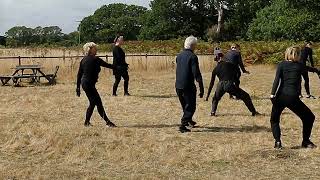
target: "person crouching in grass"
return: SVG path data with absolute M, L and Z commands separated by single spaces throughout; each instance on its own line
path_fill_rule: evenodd
M 305 66 L 299 62 L 300 60 L 301 51 L 300 47 L 294 46 L 287 49 L 285 55 L 285 60 L 280 63 L 277 68 L 276 74 L 270 98 L 273 104 L 271 115 L 271 119 L 270 119 L 273 136 L 275 140 L 275 149 L 282 149 L 281 135 L 280 122 L 280 117 L 282 113 L 285 108 L 289 108 L 293 112 L 302 120 L 303 126 L 303 135 L 302 148 L 316 148 L 315 144 L 311 142 L 310 138 L 313 126 L 315 120 L 315 116 L 309 108 L 301 101 L 299 97 L 301 90 L 301 78 L 302 74 L 306 71 L 320 73 L 316 68 Z

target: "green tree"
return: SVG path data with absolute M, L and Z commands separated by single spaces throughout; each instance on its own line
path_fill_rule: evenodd
M 291 4 L 290 1 L 284 0 L 276 0 L 269 6 L 265 8 L 258 12 L 257 17 L 250 25 L 248 32 L 248 37 L 253 40 L 281 40 L 285 39 L 294 40 L 308 40 L 306 39 L 318 40 L 320 39 L 319 30 L 320 25 L 319 22 L 319 15 L 316 11 L 312 11 L 305 6 L 305 8 L 301 7 L 296 7 Z
M 151 2 L 151 9 L 144 18 L 144 22 L 143 26 L 141 30 L 140 38 L 143 39 L 162 40 L 174 38 L 181 36 L 194 35 L 199 37 L 203 37 L 208 26 L 209 22 L 210 12 L 210 8 L 207 0 L 178 0 L 174 1 L 168 0 L 155 0 Z
M 94 14 L 83 19 L 79 27 L 82 35 L 81 36 L 85 41 L 108 42 L 112 42 L 117 34 L 124 35 L 126 39 L 131 40 L 136 40 L 142 25 L 140 18 L 147 12 L 147 8 L 139 6 L 123 4 L 119 3 L 115 4 L 105 5 L 100 8 L 96 10 Z

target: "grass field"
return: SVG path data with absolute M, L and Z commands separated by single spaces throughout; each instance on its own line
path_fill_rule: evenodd
M 93 127 L 87 128 L 83 127 L 84 115 L 87 105 L 87 98 L 82 94 L 81 98 L 75 97 L 75 84 L 68 78 L 64 78 L 67 72 L 60 72 L 57 86 L 44 86 L 15 88 L 8 86 L 0 88 L 0 129 L 0 179 L 319 179 L 320 173 L 320 149 L 309 150 L 297 149 L 301 142 L 301 121 L 289 111 L 285 111 L 282 118 L 283 141 L 285 149 L 281 151 L 273 150 L 273 139 L 269 126 L 269 119 L 272 103 L 268 100 L 275 71 L 273 66 L 248 66 L 252 74 L 242 77 L 242 87 L 252 95 L 254 103 L 258 111 L 265 115 L 260 117 L 252 117 L 242 102 L 231 100 L 225 95 L 218 109 L 218 117 L 214 118 L 209 116 L 211 103 L 199 98 L 195 119 L 201 128 L 193 129 L 193 133 L 181 134 L 177 131 L 181 115 L 181 109 L 175 93 L 174 84 L 175 78 L 173 70 L 155 72 L 149 71 L 131 71 L 131 81 L 130 86 L 132 97 L 111 97 L 111 90 L 113 78 L 108 71 L 102 73 L 97 87 L 102 97 L 106 109 L 110 117 L 119 127 L 114 129 L 107 128 L 96 112 L 92 118 Z M 313 133 L 313 141 L 320 146 L 319 136 L 320 136 L 318 119 L 320 112 L 319 100 L 303 100 L 315 112 L 317 119 Z M 318 97 L 320 96 L 319 81 L 316 75 L 311 74 L 312 93 Z M 203 74 L 207 88 L 210 78 L 209 70 L 204 70 Z M 74 77 L 75 72 L 70 72 L 70 78 Z M 119 94 L 124 93 L 121 85 Z

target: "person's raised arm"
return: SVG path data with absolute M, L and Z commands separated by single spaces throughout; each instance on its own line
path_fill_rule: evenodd
M 191 60 L 192 72 L 196 80 L 199 84 L 200 92 L 199 96 L 201 97 L 199 98 L 203 98 L 204 92 L 204 88 L 203 81 L 199 66 L 198 58 L 197 56 L 193 56 Z
M 208 90 L 207 97 L 206 96 L 206 100 L 207 102 L 209 98 L 214 85 L 216 77 L 216 69 L 218 68 L 215 68 L 212 73 L 212 75 L 210 83 Z
M 271 99 L 275 97 L 281 82 L 282 70 L 281 64 L 279 64 L 277 68 L 277 69 L 273 85 L 271 95 Z

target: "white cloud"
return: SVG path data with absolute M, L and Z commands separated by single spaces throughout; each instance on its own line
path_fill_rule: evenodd
M 150 0 L 84 0 L 1 0 L 0 13 L 0 35 L 3 35 L 6 31 L 12 27 L 17 26 L 21 26 L 23 25 L 29 27 L 43 26 L 47 26 L 56 25 L 62 28 L 64 32 L 68 33 L 69 32 L 75 31 L 78 25 L 77 20 L 81 20 L 82 18 L 91 14 L 97 9 L 103 5 L 107 4 L 116 3 L 122 3 L 140 5 L 148 7 Z

